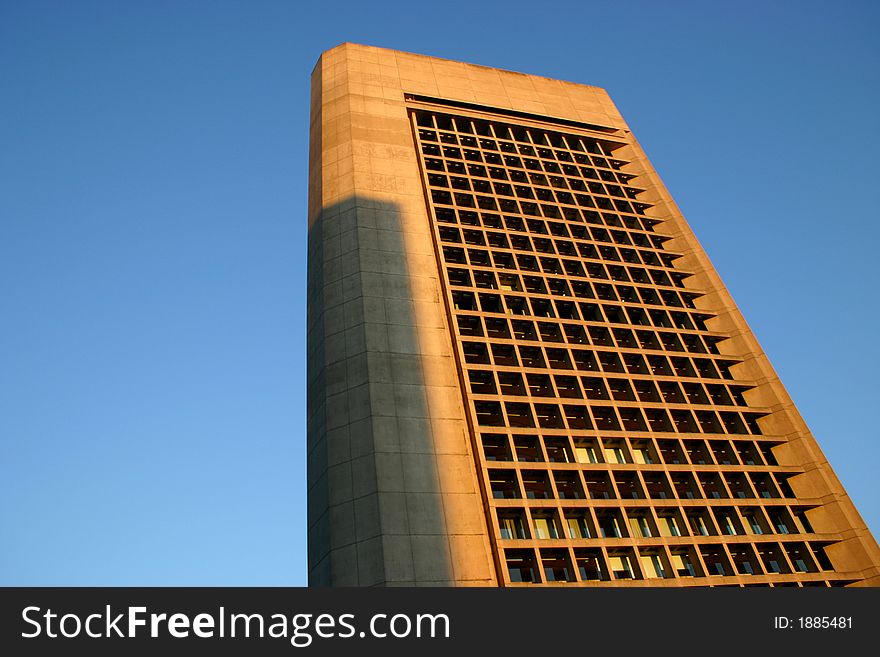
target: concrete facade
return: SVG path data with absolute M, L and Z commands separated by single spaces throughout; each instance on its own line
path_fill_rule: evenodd
M 603 89 L 360 45 L 344 44 L 321 55 L 312 77 L 309 216 L 308 401 L 309 583 L 318 586 L 449 585 L 719 585 L 826 586 L 880 584 L 880 552 L 692 232 Z M 588 344 L 603 364 L 597 374 L 564 360 L 590 351 L 576 344 Z M 647 359 L 651 370 L 642 375 L 604 364 L 612 358 Z M 650 333 L 667 347 L 624 344 L 623 339 Z M 524 325 L 557 332 L 558 339 L 516 334 Z M 519 363 L 499 363 L 495 347 L 521 354 Z M 531 272 L 519 257 L 527 250 L 541 267 Z M 539 354 L 548 363 L 526 365 L 523 350 Z M 526 382 L 520 392 L 504 393 L 505 380 Z M 611 495 L 600 499 L 593 488 L 600 476 Z M 593 443 L 600 454 L 595 461 L 579 459 Z M 621 535 L 602 535 L 612 515 Z M 675 487 L 691 476 L 694 493 Z M 663 448 L 682 450 L 681 460 L 673 460 Z M 513 286 L 550 285 L 537 293 Z M 615 305 L 593 303 L 597 291 Z M 620 257 L 646 267 L 620 267 Z M 559 274 L 548 273 L 545 261 L 555 261 Z M 597 397 L 594 382 L 613 391 Z M 670 489 L 661 499 L 651 492 L 658 486 Z M 614 342 L 597 336 L 610 326 Z M 586 313 L 601 304 L 600 320 Z M 494 355 L 475 359 L 474 348 Z M 547 490 L 533 497 L 539 479 Z M 670 372 L 653 369 L 660 358 Z M 522 223 L 522 234 L 505 221 Z
M 395 55 L 346 45 L 324 54 L 313 75 L 310 168 L 309 247 L 309 582 L 327 585 L 492 585 L 496 583 L 449 335 L 446 324 L 431 236 L 403 95 Z

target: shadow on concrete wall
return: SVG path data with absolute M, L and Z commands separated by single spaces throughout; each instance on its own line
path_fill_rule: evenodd
M 454 583 L 427 398 L 414 304 L 413 274 L 408 263 L 400 208 L 393 203 L 357 196 L 322 209 L 310 223 L 308 239 L 308 416 L 307 420 L 308 480 L 308 561 L 310 586 L 437 585 Z

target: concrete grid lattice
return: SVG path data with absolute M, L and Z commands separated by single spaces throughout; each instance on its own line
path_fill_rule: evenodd
M 324 54 L 313 74 L 309 222 L 309 576 L 311 585 L 837 586 L 878 584 L 880 552 L 699 244 L 605 92 L 598 88 L 346 43 Z

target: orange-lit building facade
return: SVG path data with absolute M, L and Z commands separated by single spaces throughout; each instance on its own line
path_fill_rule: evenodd
M 311 585 L 646 586 L 843 586 L 880 584 L 880 551 L 695 237 L 604 89 L 359 45 L 345 44 L 323 54 L 313 74 L 309 219 L 309 576 Z

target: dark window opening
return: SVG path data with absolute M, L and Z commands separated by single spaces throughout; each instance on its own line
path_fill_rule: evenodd
M 481 440 L 486 461 L 511 461 L 512 459 L 508 437 L 503 434 L 481 434 Z
M 517 461 L 524 462 L 540 462 L 544 461 L 539 442 L 537 438 L 532 436 L 514 436 L 514 445 L 516 453 Z
M 497 391 L 493 374 L 491 372 L 470 370 L 468 373 L 470 384 L 471 392 L 475 394 L 496 394 Z

